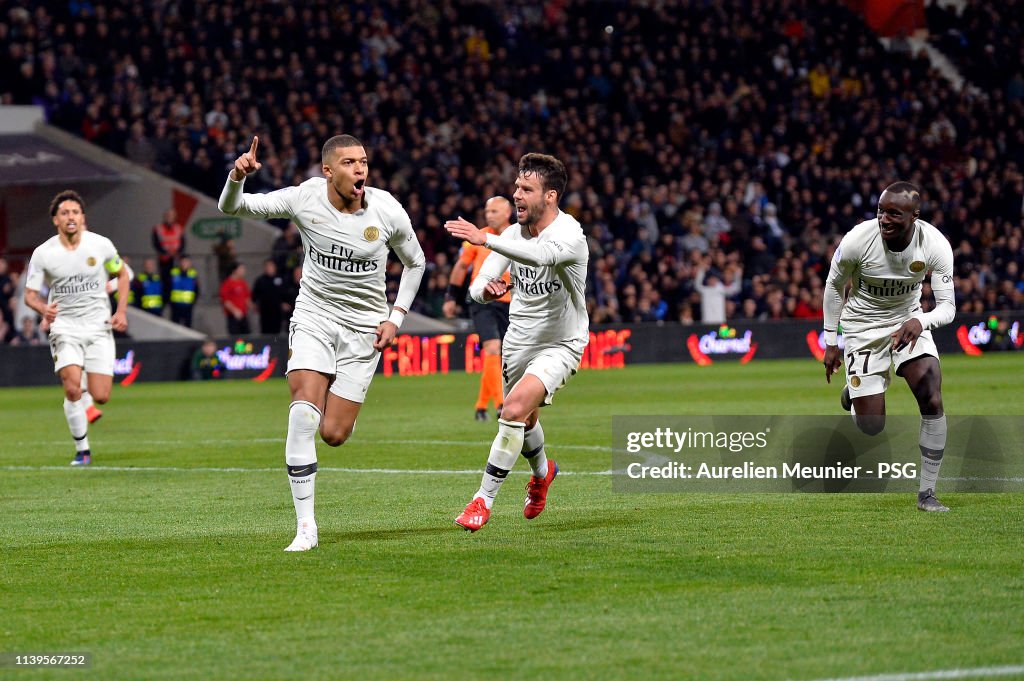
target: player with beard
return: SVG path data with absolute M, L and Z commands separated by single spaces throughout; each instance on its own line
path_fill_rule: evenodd
M 505 395 L 497 435 L 492 444 L 480 488 L 454 523 L 474 532 L 488 522 L 495 497 L 520 454 L 527 458 L 532 470 L 523 513 L 528 520 L 536 517 L 544 510 L 549 486 L 559 471 L 556 462 L 546 458 L 539 411 L 576 372 L 589 338 L 589 322 L 585 302 L 585 282 L 589 252 L 582 228 L 575 219 L 557 208 L 568 181 L 564 164 L 553 156 L 531 153 L 521 158 L 513 197 L 518 223 L 507 228 L 500 236 L 486 233 L 462 218 L 445 222 L 445 228 L 452 236 L 491 251 L 469 289 L 472 299 L 479 303 L 489 303 L 512 291 L 509 326 L 503 342 L 502 372 Z M 510 271 L 510 284 L 501 279 L 506 269 Z
M 254 138 L 249 151 L 237 158 L 222 191 L 218 206 L 226 214 L 257 218 L 288 218 L 297 225 L 306 253 L 298 295 L 289 327 L 288 383 L 291 395 L 285 457 L 297 520 L 297 535 L 285 551 L 306 551 L 318 546 L 318 532 L 314 514 L 314 485 L 317 468 L 315 437 L 317 430 L 328 445 L 338 447 L 350 437 L 382 350 L 392 342 L 413 301 L 425 269 L 425 259 L 406 210 L 389 192 L 366 185 L 369 161 L 361 143 L 349 134 L 329 138 L 322 148 L 322 178 L 312 178 L 299 185 L 263 194 L 243 194 L 244 179 L 261 168 L 256 156 L 259 138 Z M 385 273 L 388 250 L 394 250 L 404 267 L 393 309 L 389 314 L 385 290 Z
M 33 251 L 29 266 L 24 300 L 26 305 L 38 313 L 49 326 L 49 341 L 57 373 L 63 385 L 65 417 L 76 446 L 75 466 L 90 465 L 92 457 L 87 435 L 89 422 L 97 417 L 86 412 L 92 403 L 105 404 L 109 399 L 112 387 L 115 350 L 113 331 L 124 332 L 127 328 L 126 310 L 129 286 L 129 274 L 110 239 L 87 230 L 83 198 L 74 191 L 66 190 L 57 194 L 50 204 L 50 216 L 58 233 Z M 106 285 L 111 274 L 117 276 L 118 304 L 112 316 Z M 50 290 L 45 300 L 39 293 L 46 287 Z
M 890 368 L 906 380 L 917 402 L 921 416 L 920 436 L 921 472 L 917 506 L 921 511 L 944 512 L 949 510 L 934 495 L 947 435 L 941 390 L 941 375 L 938 353 L 930 330 L 950 323 L 955 315 L 952 248 L 945 237 L 932 225 L 919 219 L 921 200 L 919 189 L 908 182 L 897 182 L 884 189 L 878 201 L 877 218 L 859 224 L 844 236 L 834 255 L 826 284 L 823 304 L 826 351 L 823 360 L 827 382 L 843 362 L 843 351 L 839 350 L 837 333 L 840 323 L 844 332 L 847 384 L 840 397 L 843 408 L 852 412 L 859 429 L 872 436 L 881 432 L 885 424 L 885 394 L 890 382 Z M 922 283 L 929 271 L 936 304 L 932 311 L 925 313 L 920 304 Z M 843 294 L 847 282 L 852 281 L 852 287 L 844 306 Z
M 501 344 L 509 323 L 509 304 L 511 295 L 507 292 L 504 296 L 488 304 L 480 304 L 473 300 L 469 300 L 469 311 L 483 351 L 483 365 L 479 391 L 475 409 L 475 420 L 486 421 L 488 403 L 493 400 L 499 415 L 503 396 L 501 384 Z M 486 248 L 465 242 L 460 252 L 458 259 L 452 269 L 443 309 L 445 316 L 451 318 L 455 316 L 456 301 L 451 289 L 463 287 L 467 273 L 471 270 L 474 281 L 490 252 Z M 482 231 L 500 236 L 510 224 L 513 206 L 504 196 L 493 196 L 485 204 L 485 218 L 486 226 Z M 507 271 L 503 279 L 509 281 Z

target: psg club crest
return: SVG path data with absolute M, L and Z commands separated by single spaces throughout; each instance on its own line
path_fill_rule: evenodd
M 376 241 L 379 237 L 379 232 L 378 228 L 374 226 L 370 226 L 365 229 L 363 235 L 364 239 L 369 242 Z

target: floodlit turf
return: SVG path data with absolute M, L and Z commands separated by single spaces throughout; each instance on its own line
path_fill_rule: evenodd
M 476 376 L 375 379 L 353 439 L 339 450 L 318 445 L 321 469 L 316 485 L 321 546 L 309 554 L 285 554 L 295 523 L 282 459 L 288 395 L 284 381 L 137 385 L 117 389 L 104 417 L 89 433 L 96 459 L 89 470 L 73 470 L 59 387 L 0 390 L 0 652 L 90 652 L 91 671 L 0 671 L 0 678 L 489 679 L 814 679 L 873 674 L 1024 664 L 1023 494 L 940 494 L 953 513 L 928 515 L 915 511 L 913 495 L 612 494 L 609 476 L 612 414 L 836 414 L 840 384 L 825 385 L 821 365 L 808 360 L 706 367 L 661 365 L 579 374 L 543 415 L 549 454 L 563 466 L 543 516 L 528 522 L 522 516 L 524 473 L 509 476 L 488 526 L 471 535 L 451 523 L 475 490 L 495 424 L 472 421 Z M 1018 414 L 1023 355 L 944 358 L 946 410 L 952 414 Z M 910 392 L 899 382 L 890 392 L 889 413 L 914 414 Z M 438 471 L 432 474 L 354 472 L 369 468 Z

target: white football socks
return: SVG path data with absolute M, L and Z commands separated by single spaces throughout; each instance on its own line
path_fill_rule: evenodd
M 544 447 L 544 432 L 538 419 L 533 428 L 525 431 L 524 436 L 524 441 L 522 449 L 522 454 L 530 464 L 533 476 L 542 479 L 546 477 L 548 470 L 548 463 Z
M 63 404 L 64 411 L 67 423 L 71 434 L 74 439 L 77 452 L 83 452 L 90 449 L 87 436 L 88 423 L 82 399 L 73 402 L 65 398 Z
M 921 470 L 919 491 L 923 492 L 929 489 L 935 490 L 946 443 L 947 431 L 946 420 L 944 414 L 938 417 L 932 416 L 922 416 L 920 431 L 919 444 L 921 452 Z
M 289 410 L 288 427 L 285 449 L 286 462 L 297 520 L 300 526 L 306 521 L 312 522 L 314 515 L 314 493 L 317 464 L 315 437 L 321 421 L 321 413 L 314 404 L 304 401 L 296 401 L 291 403 Z
M 88 375 L 83 370 L 80 385 L 82 392 L 81 397 L 82 409 L 87 410 L 95 404 L 92 396 L 88 391 Z
M 492 444 L 485 472 L 482 478 L 481 486 L 473 498 L 483 498 L 488 509 L 492 508 L 494 500 L 502 484 L 513 467 L 523 447 L 525 424 L 521 422 L 509 421 L 498 419 L 499 427 L 498 432 Z

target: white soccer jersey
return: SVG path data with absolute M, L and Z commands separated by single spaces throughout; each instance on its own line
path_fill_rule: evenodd
M 933 225 L 917 219 L 910 245 L 901 252 L 892 252 L 881 237 L 877 218 L 859 224 L 844 236 L 833 258 L 825 289 L 824 324 L 826 332 L 834 332 L 840 319 L 844 332 L 852 334 L 901 324 L 912 317 L 920 318 L 924 331 L 950 322 L 956 310 L 953 304 L 953 254 L 949 242 Z M 937 308 L 924 315 L 920 303 L 923 280 L 929 272 Z M 842 293 L 846 282 L 852 279 L 853 284 L 846 304 L 842 307 Z
M 87 332 L 110 328 L 111 306 L 105 288 L 109 277 L 104 265 L 107 260 L 117 257 L 116 249 L 110 240 L 94 232 L 82 231 L 77 248 L 68 249 L 61 243 L 59 235 L 55 235 L 34 250 L 30 261 L 25 288 L 39 291 L 45 286 L 49 288 L 48 302 L 58 304 L 57 316 L 51 327 L 52 333 Z
M 535 238 L 527 229 L 517 224 L 507 227 L 500 236 L 488 234 L 486 246 L 493 251 L 486 259 L 469 292 L 476 302 L 483 302 L 483 289 L 490 280 L 497 279 L 509 268 L 511 276 L 512 297 L 509 312 L 510 324 L 503 342 L 512 347 L 564 345 L 581 352 L 589 340 L 589 323 L 585 298 L 586 275 L 589 252 L 581 226 L 572 216 L 560 211 L 555 220 Z
M 243 181 L 235 182 L 228 178 L 218 206 L 224 213 L 255 218 L 289 218 L 297 225 L 306 254 L 295 310 L 297 315 L 306 314 L 322 317 L 361 331 L 372 331 L 389 317 L 385 291 L 385 274 L 388 248 L 393 249 L 405 267 L 395 303 L 399 307 L 410 309 L 425 267 L 424 255 L 412 229 L 409 215 L 388 191 L 365 186 L 364 201 L 366 207 L 352 214 L 340 212 L 328 200 L 326 178 L 312 178 L 299 185 L 263 194 L 242 193 Z

